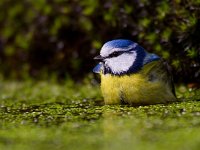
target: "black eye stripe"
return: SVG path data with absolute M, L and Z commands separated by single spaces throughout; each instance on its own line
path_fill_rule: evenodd
M 119 52 L 114 52 L 109 55 L 108 58 L 116 57 L 122 54 L 124 52 L 121 51 L 117 51 Z
M 117 57 L 118 56 L 124 53 L 130 53 L 134 50 L 132 49 L 131 49 L 127 51 L 116 51 L 110 54 L 107 58 Z

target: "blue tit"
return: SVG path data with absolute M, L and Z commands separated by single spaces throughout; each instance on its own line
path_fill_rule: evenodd
M 177 100 L 175 94 L 175 92 L 171 74 L 170 74 L 167 63 L 161 58 L 157 55 L 152 53 L 148 53 L 145 49 L 138 44 L 130 40 L 122 39 L 117 39 L 115 40 L 109 41 L 102 46 L 99 56 L 95 57 L 94 59 L 99 61 L 99 64 L 92 71 L 96 73 L 100 73 L 101 79 L 101 89 L 105 104 L 119 104 L 142 105 L 147 105 L 152 104 L 172 102 Z

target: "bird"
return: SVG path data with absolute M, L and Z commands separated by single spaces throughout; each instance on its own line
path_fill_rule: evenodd
M 177 101 L 172 75 L 168 63 L 162 58 L 156 54 L 147 52 L 144 48 L 137 43 L 131 40 L 127 39 L 115 39 L 105 43 L 102 47 L 99 55 L 93 58 L 99 63 L 93 69 L 93 73 L 99 73 L 100 75 L 101 83 L 100 83 L 102 95 L 104 99 L 105 104 L 111 105 L 114 104 L 141 105 L 164 104 Z

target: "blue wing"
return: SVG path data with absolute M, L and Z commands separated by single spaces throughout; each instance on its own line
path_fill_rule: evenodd
M 96 73 L 100 73 L 102 71 L 103 67 L 102 63 L 97 64 L 93 69 L 93 72 Z
M 143 65 L 144 65 L 156 60 L 160 60 L 161 59 L 158 55 L 151 53 L 147 53 L 143 61 Z

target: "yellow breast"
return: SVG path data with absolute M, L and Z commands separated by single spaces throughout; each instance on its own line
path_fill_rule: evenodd
M 105 74 L 101 74 L 101 88 L 103 97 L 106 104 L 119 104 L 123 102 L 130 104 L 148 104 L 165 103 L 171 101 L 176 101 L 176 99 L 174 95 L 168 82 L 164 82 L 161 78 L 161 80 L 157 79 L 154 81 L 150 81 L 149 78 L 149 72 L 152 72 L 152 69 L 155 67 L 156 63 L 152 62 L 154 63 L 150 63 L 150 65 L 146 65 L 142 70 L 137 73 L 129 75 L 116 76 L 108 74 L 104 75 Z M 163 74 L 159 74 L 158 78 L 163 76 Z M 159 71 L 155 71 L 155 73 L 159 73 L 160 72 Z M 160 73 L 164 73 L 162 71 Z

